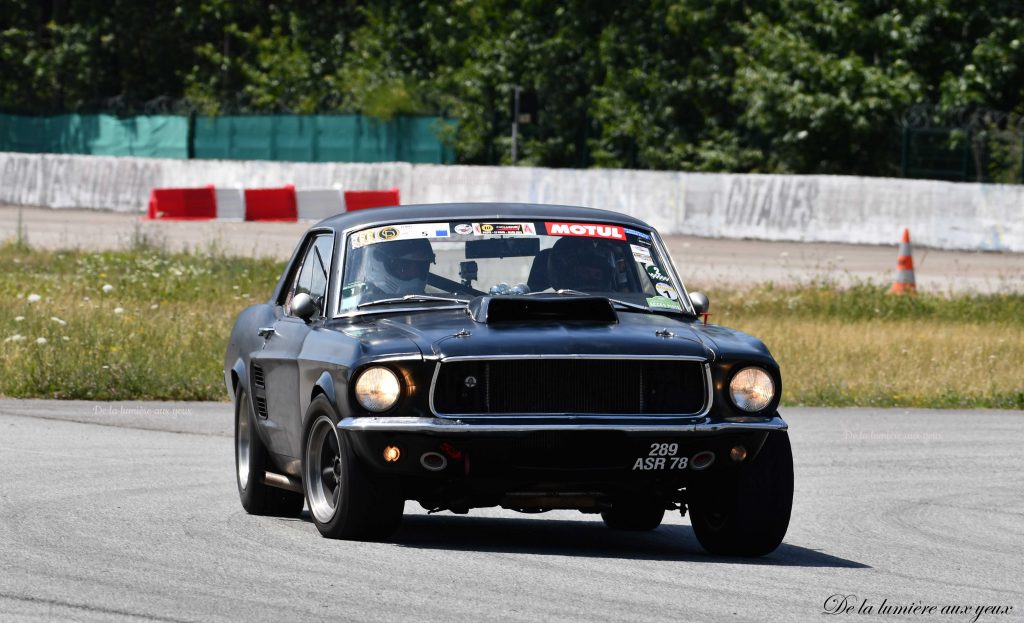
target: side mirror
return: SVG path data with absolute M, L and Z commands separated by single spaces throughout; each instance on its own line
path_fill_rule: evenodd
M 698 315 L 703 314 L 708 312 L 710 308 L 710 303 L 708 297 L 702 293 L 698 292 L 690 292 L 689 297 L 695 311 Z
M 309 295 L 305 293 L 299 293 L 292 298 L 291 305 L 291 313 L 297 317 L 308 323 L 312 317 L 318 313 L 317 305 Z

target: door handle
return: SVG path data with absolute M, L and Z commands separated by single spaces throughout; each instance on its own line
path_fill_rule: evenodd
M 259 336 L 268 339 L 276 333 L 274 327 L 263 327 L 259 328 L 257 332 Z

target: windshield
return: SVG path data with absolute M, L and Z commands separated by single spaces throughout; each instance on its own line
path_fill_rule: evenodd
M 340 314 L 372 305 L 450 305 L 484 294 L 526 296 L 539 293 L 588 294 L 603 296 L 653 311 L 681 311 L 679 288 L 672 280 L 666 262 L 653 243 L 652 234 L 612 224 L 539 221 L 512 221 L 490 222 L 452 221 L 377 226 L 353 232 L 348 238 L 343 271 Z

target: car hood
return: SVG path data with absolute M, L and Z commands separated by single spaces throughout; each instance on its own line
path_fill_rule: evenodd
M 617 323 L 557 321 L 509 321 L 498 323 L 475 322 L 462 308 L 361 318 L 357 323 L 338 329 L 349 335 L 358 334 L 376 343 L 378 348 L 391 341 L 391 347 L 382 350 L 404 350 L 398 343 L 412 343 L 425 357 L 438 358 L 485 356 L 551 355 L 555 356 L 594 355 L 639 356 L 683 356 L 711 360 L 715 355 L 691 328 L 692 321 L 656 314 L 619 311 Z

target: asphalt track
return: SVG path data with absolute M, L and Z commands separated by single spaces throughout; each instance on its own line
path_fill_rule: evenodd
M 106 211 L 33 208 L 0 206 L 0 241 L 16 237 L 19 214 L 30 246 L 52 249 L 123 249 L 138 240 L 172 249 L 213 250 L 241 256 L 264 256 L 287 260 L 308 223 L 146 221 L 139 216 Z M 847 284 L 868 280 L 886 284 L 893 278 L 900 232 L 896 231 L 889 240 L 879 240 L 878 246 L 829 243 L 778 242 L 670 236 L 665 241 L 687 288 L 699 290 L 764 283 L 791 284 L 818 280 Z M 945 251 L 918 247 L 914 255 L 917 284 L 922 291 L 955 292 L 1024 292 L 1024 254 L 1010 253 Z
M 239 505 L 234 483 L 230 404 L 222 403 L 104 403 L 2 400 L 0 408 L 0 620 L 111 620 L 210 621 L 222 620 L 641 621 L 804 620 L 973 621 L 978 606 L 1013 607 L 1007 614 L 982 613 L 979 621 L 1018 621 L 1024 619 L 1024 458 L 1021 453 L 1024 412 L 787 409 L 796 463 L 795 507 L 789 535 L 775 554 L 759 559 L 714 558 L 702 552 L 686 520 L 675 515 L 651 534 L 612 533 L 592 516 L 564 512 L 528 516 L 497 510 L 427 516 L 416 504 L 407 505 L 404 525 L 391 543 L 360 543 L 323 540 L 307 517 L 296 520 L 248 516 Z M 881 603 L 970 606 L 969 614 L 878 615 Z M 834 594 L 852 595 L 876 609 L 873 614 L 822 615 L 827 600 Z

